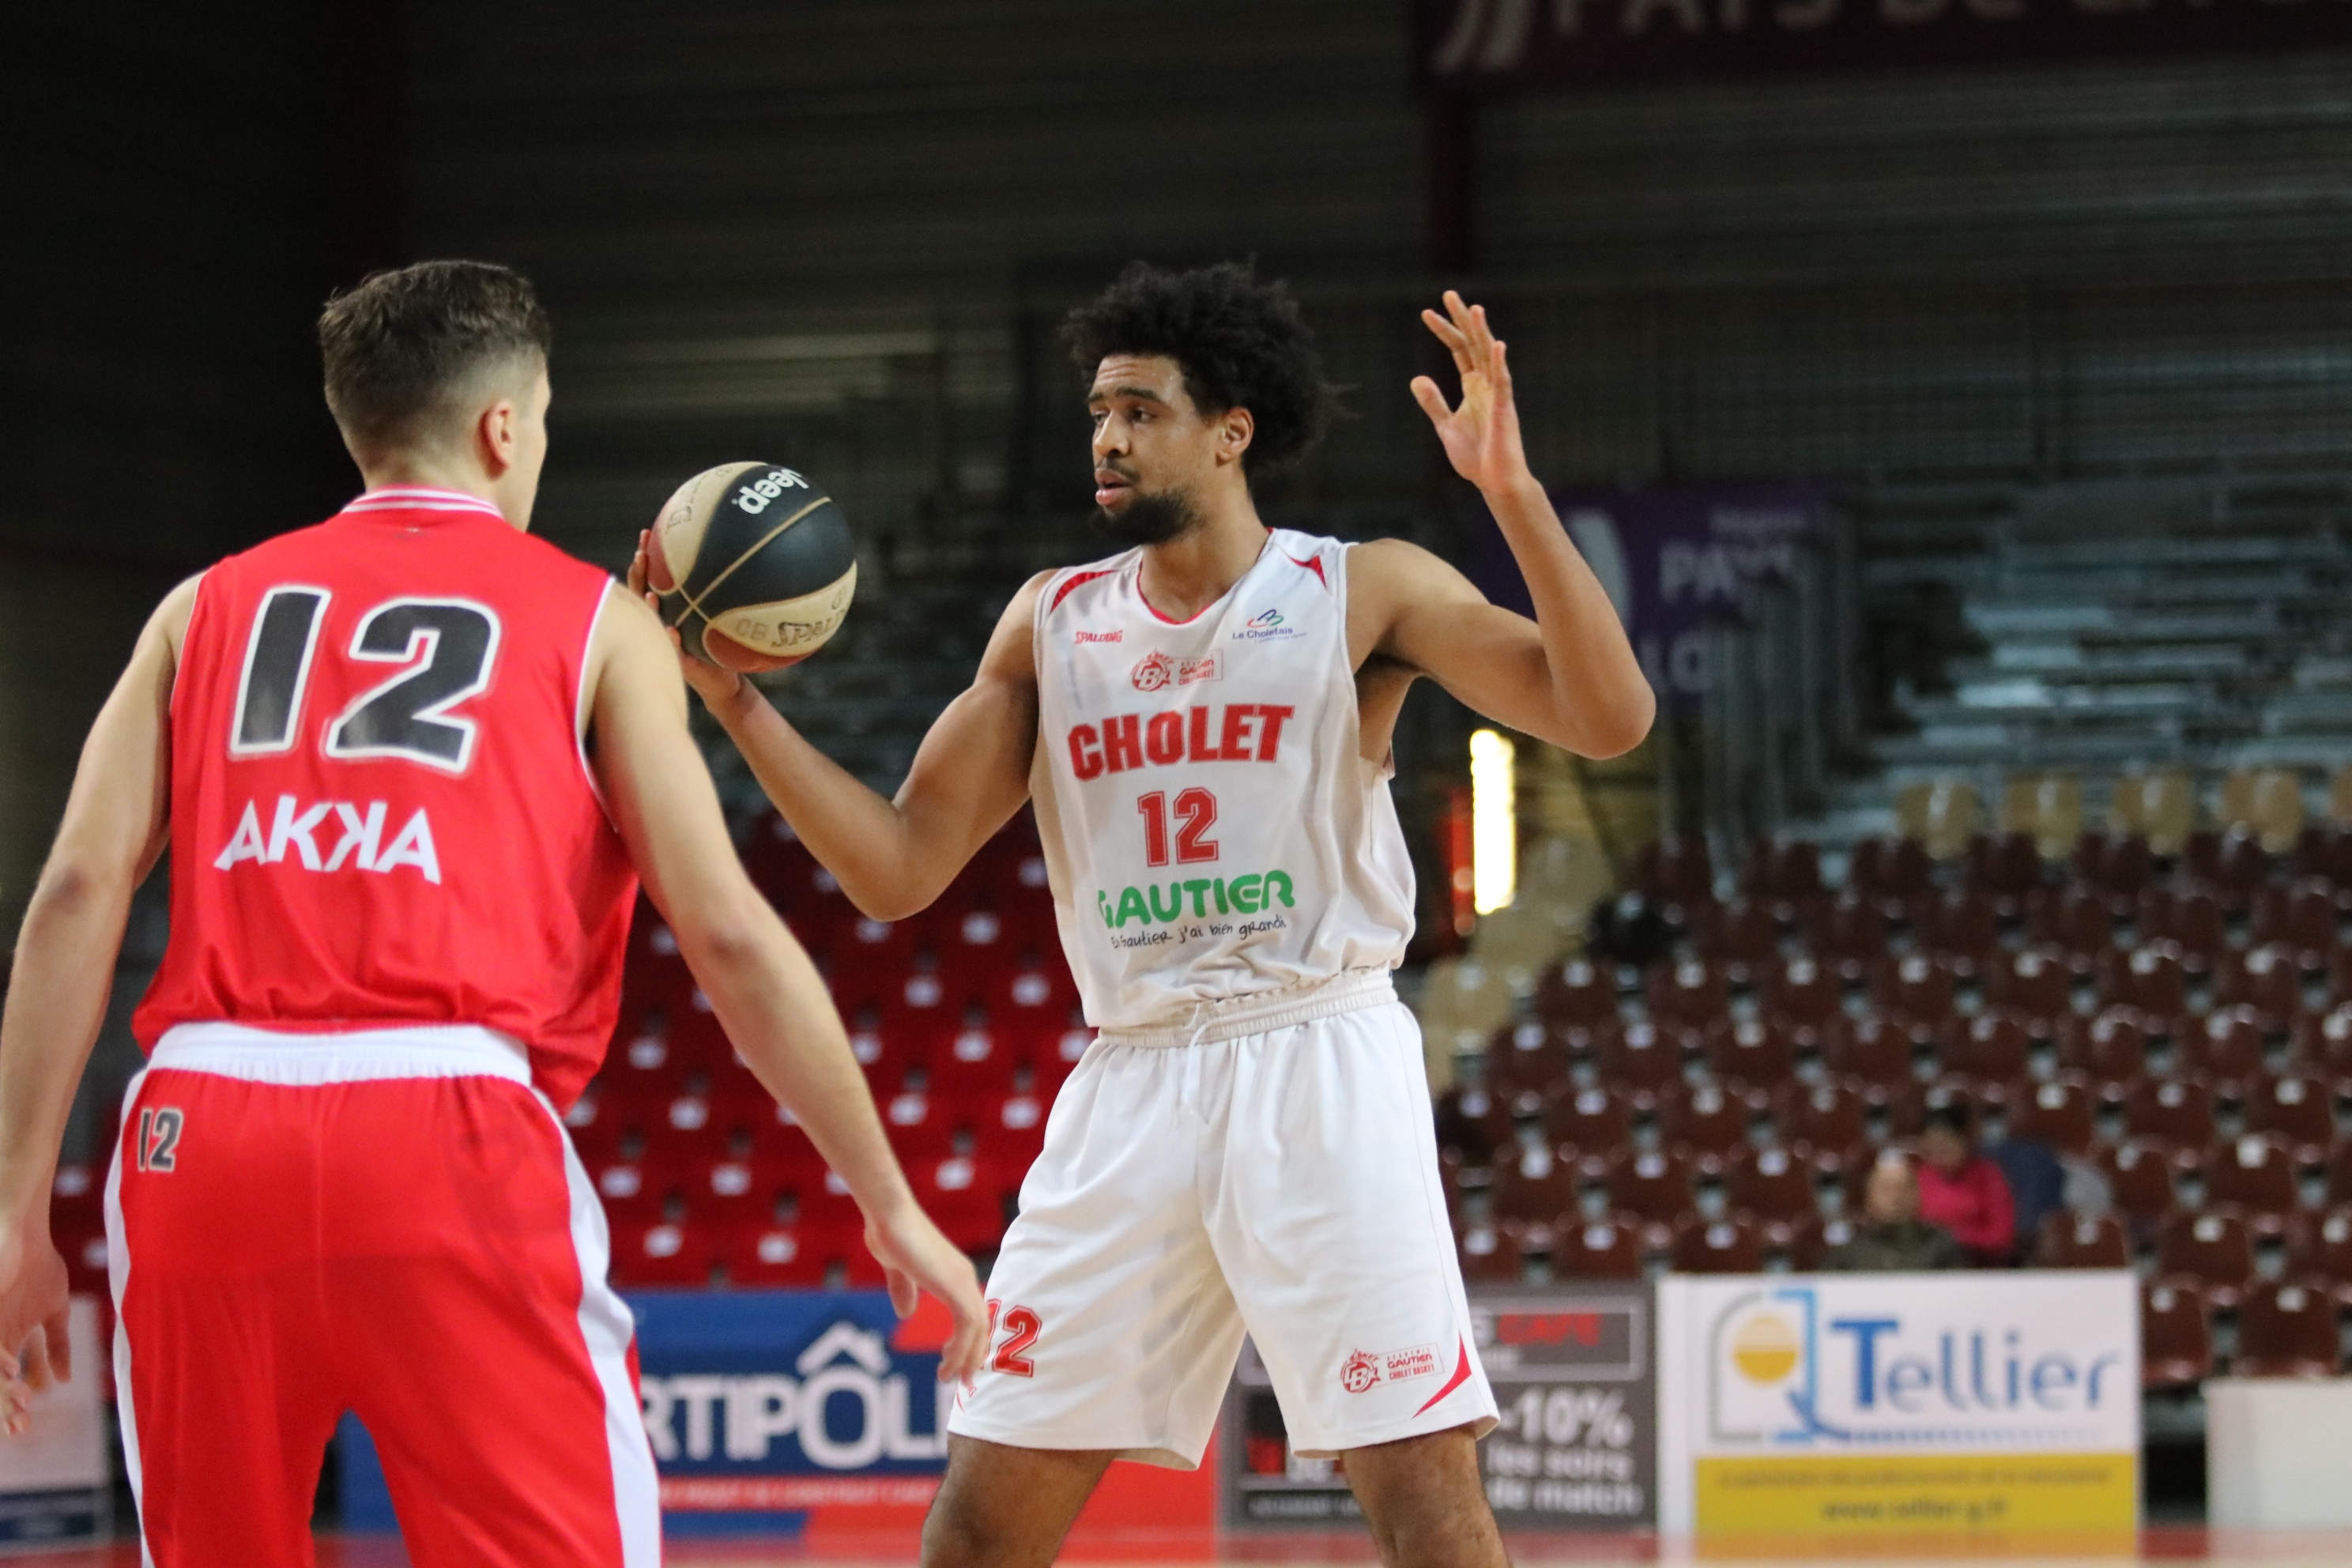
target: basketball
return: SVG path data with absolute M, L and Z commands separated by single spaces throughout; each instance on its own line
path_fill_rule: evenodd
M 665 623 L 677 629 L 688 651 L 730 669 L 754 673 L 785 668 L 818 651 L 843 624 L 855 594 L 857 564 L 846 519 L 824 489 L 793 469 L 762 462 L 732 462 L 705 470 L 684 482 L 661 508 L 646 561 L 648 584 L 656 592 Z

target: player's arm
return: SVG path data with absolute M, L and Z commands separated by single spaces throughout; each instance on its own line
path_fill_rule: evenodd
M 986 1319 L 972 1266 L 922 1214 L 890 1147 L 837 1014 L 811 960 L 750 881 L 729 837 L 714 786 L 687 730 L 685 699 L 671 646 L 655 616 L 634 595 L 616 587 L 595 635 L 592 729 L 595 763 L 607 807 L 652 897 L 740 1055 L 772 1094 L 792 1110 L 830 1166 L 845 1179 L 867 1219 L 867 1243 L 889 1273 L 892 1295 L 902 1312 L 913 1310 L 915 1286 L 940 1297 L 953 1312 L 957 1327 L 942 1359 L 942 1377 L 964 1377 L 978 1370 Z
M 680 653 L 688 679 L 737 745 L 769 798 L 859 910 L 877 921 L 905 919 L 933 903 L 974 854 L 1026 801 L 1037 730 L 1037 685 L 1032 634 L 1036 599 L 1050 574 L 1042 574 L 1024 585 L 1001 616 L 971 686 L 953 700 L 930 727 L 895 799 L 886 799 L 813 746 L 746 679 Z M 642 551 L 630 583 L 642 590 Z
M 1349 561 L 1351 621 L 1360 608 L 1370 616 L 1373 647 L 1430 675 L 1471 708 L 1507 726 L 1591 758 L 1618 756 L 1642 742 L 1654 717 L 1655 699 L 1607 594 L 1570 539 L 1525 458 L 1505 346 L 1491 334 L 1484 312 L 1448 290 L 1446 316 L 1424 310 L 1424 321 L 1452 352 L 1463 384 L 1459 405 L 1450 409 L 1431 378 L 1416 378 L 1411 390 L 1430 417 L 1456 470 L 1479 487 L 1521 570 L 1537 612 L 1534 621 L 1490 605 L 1461 574 L 1414 545 L 1392 541 L 1357 548 Z
M 178 652 L 195 598 L 198 579 L 175 588 L 151 616 L 121 676 L 89 734 L 54 846 L 32 893 L 17 942 L 0 1030 L 0 1373 L 12 1383 L 5 1417 L 11 1430 L 19 1429 L 21 1385 L 43 1386 L 49 1363 L 61 1377 L 69 1370 L 65 1335 L 66 1275 L 48 1230 L 49 1195 L 66 1120 L 105 1013 L 131 898 L 163 850 L 168 832 L 171 761 L 170 701 Z

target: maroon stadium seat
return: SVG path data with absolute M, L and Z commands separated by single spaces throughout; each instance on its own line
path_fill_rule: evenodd
M 1586 1221 L 1577 1215 L 1559 1215 L 1550 1230 L 1550 1269 L 1556 1279 L 1638 1279 L 1643 1272 L 1643 1244 L 1635 1228 L 1612 1219 Z
M 2248 1088 L 2243 1109 L 2243 1130 L 2250 1133 L 2271 1134 L 2286 1143 L 2296 1164 L 2313 1166 L 2323 1163 L 2338 1137 L 2330 1085 L 2316 1075 L 2291 1072 L 2261 1076 Z
M 1861 1091 L 1835 1082 L 1811 1084 L 1792 1082 L 1786 1085 L 1778 1099 L 1776 1124 L 1780 1140 L 1808 1163 L 1836 1159 L 1868 1138 L 1868 1104 Z
M 2038 847 L 2031 834 L 2007 832 L 1978 836 L 1969 846 L 1960 863 L 1963 885 L 1989 895 L 2006 916 L 2021 910 L 2027 900 L 2042 887 L 2042 868 Z
M 2314 973 L 2324 971 L 2328 957 L 2339 944 L 2338 931 L 2340 917 L 2333 888 L 2326 881 L 2304 879 L 2286 888 L 2262 888 L 2254 893 L 2251 927 L 2252 941 L 2257 947 L 2275 946 L 2291 955 L 2298 968 Z
M 1547 969 L 1538 981 L 1532 1002 L 1536 1015 L 1549 1024 L 1593 1026 L 1618 1021 L 1619 1014 L 1616 978 L 1612 968 L 1579 957 Z
M 2177 1164 L 2192 1169 L 2202 1163 L 2203 1152 L 2215 1135 L 2214 1097 L 2209 1086 L 2192 1079 L 2168 1078 L 2144 1079 L 2128 1094 L 2125 1105 L 2125 1131 L 2129 1137 L 2158 1142 L 2172 1151 Z
M 1749 1147 L 1748 1126 L 1761 1110 L 1762 1091 L 1730 1089 L 1711 1084 L 1682 1087 L 1661 1096 L 1658 1110 L 1659 1134 L 1662 1144 L 1691 1163 L 1696 1171 L 1709 1175 L 1720 1172 L 1736 1153 Z
M 1999 931 L 2000 913 L 1990 899 L 1977 891 L 1961 889 L 1917 902 L 1913 909 L 1917 950 L 1944 960 L 1962 974 L 1985 975 L 2001 967 Z
M 1801 1044 L 1821 1045 L 1824 1031 L 1843 1018 L 1843 1002 L 1839 983 L 1832 972 L 1810 957 L 1794 959 L 1766 975 L 1759 984 L 1759 1011 L 1763 1016 L 1787 1026 Z
M 1489 1205 L 1496 1220 L 1520 1226 L 1549 1224 L 1555 1215 L 1578 1207 L 1577 1167 L 1541 1147 L 1524 1152 L 1518 1160 L 1498 1160 L 1494 1166 Z
M 2352 1307 L 2352 1205 L 2336 1207 L 2321 1215 L 2304 1216 L 2288 1231 L 2284 1277 L 2310 1281 L 2324 1287 L 2340 1307 Z
M 1673 839 L 1647 844 L 1636 855 L 1632 878 L 1633 886 L 1655 904 L 1676 905 L 1713 897 L 1714 874 L 1706 845 L 1701 839 Z
M 2129 1268 L 2131 1262 L 2130 1242 L 2121 1221 L 2110 1215 L 2076 1215 L 2061 1211 L 2045 1215 L 2039 1238 L 2038 1261 L 2042 1268 L 2068 1269 L 2096 1268 Z
M 2102 1006 L 2128 1006 L 2149 1017 L 2175 1018 L 2187 1010 L 2187 974 L 2179 947 L 2165 942 L 2147 942 L 2128 952 L 2115 950 L 2100 956 L 2098 984 Z
M 1813 1171 L 1808 1163 L 1784 1148 L 1750 1149 L 1730 1163 L 1725 1177 L 1725 1204 L 1729 1214 L 1750 1221 L 1774 1245 L 1783 1245 L 1798 1223 L 1818 1213 Z
M 1668 1151 L 1646 1151 L 1613 1160 L 1604 1175 L 1604 1185 L 1610 1210 L 1641 1225 L 1650 1250 L 1662 1250 L 1674 1226 L 1696 1206 L 1691 1170 L 1684 1160 Z
M 1474 1282 L 1517 1282 L 1526 1276 L 1520 1240 L 1509 1228 L 1487 1226 L 1472 1230 L 1460 1238 L 1459 1252 L 1464 1279 Z
M 2118 900 L 2135 900 L 2147 886 L 2154 870 L 2153 858 L 2145 837 L 2137 835 L 2113 837 L 2100 832 L 2085 833 L 2078 842 L 2073 859 L 2076 879 Z
M 1924 845 L 1913 837 L 1890 839 L 1873 837 L 1859 840 L 1851 847 L 1846 886 L 1887 906 L 1905 906 L 1928 892 L 1934 866 Z
M 2011 1087 L 2009 1098 L 2008 1138 L 2037 1142 L 2063 1154 L 2086 1159 L 2097 1142 L 2096 1103 L 2089 1089 L 2080 1080 L 2061 1079 L 2037 1082 L 2021 1081 Z
M 2280 1236 L 2300 1207 L 2297 1174 L 2291 1149 L 2282 1140 L 2251 1133 L 2215 1143 L 2205 1163 L 2205 1203 L 2210 1207 L 2228 1207 L 2242 1214 L 2258 1236 Z
M 2128 1140 L 2100 1151 L 2097 1163 L 2108 1184 L 2116 1210 L 2129 1220 L 2143 1237 L 2152 1236 L 2178 1205 L 2175 1168 L 2166 1144 Z
M 1779 930 L 1769 906 L 1756 900 L 1736 899 L 1725 904 L 1701 906 L 1705 914 L 1694 910 L 1689 938 L 1694 951 L 1737 985 L 1750 984 L 1760 973 L 1776 965 L 1780 960 Z
M 2022 1016 L 2055 1023 L 2073 1012 L 2073 975 L 2063 959 L 2031 947 L 2016 953 L 2000 953 L 1986 975 L 1985 999 L 1989 1004 Z
M 2232 1211 L 2176 1212 L 2158 1230 L 2155 1270 L 2160 1279 L 2200 1290 L 2215 1308 L 2233 1308 L 2256 1270 L 2251 1234 L 2243 1219 Z
M 1516 1117 L 1508 1104 L 1488 1094 L 1482 1087 L 1452 1090 L 1440 1098 L 1436 1105 L 1437 1134 L 1441 1146 L 1459 1151 L 1469 1166 L 1482 1168 L 1486 1165 L 1496 1151 L 1517 1146 Z
M 2087 976 L 2094 972 L 2098 956 L 2114 947 L 2114 920 L 2110 904 L 2103 895 L 2090 888 L 2072 886 L 2053 890 L 2034 900 L 2027 921 L 2027 938 L 2031 943 L 2063 957 L 2075 974 Z
M 1822 1067 L 1833 1077 L 1885 1091 L 1893 1091 L 1915 1083 L 1914 1042 L 1908 1032 L 1876 1016 L 1866 1016 L 1825 1036 L 1822 1042 Z
M 1961 1107 L 1973 1121 L 1981 1106 L 1970 1085 L 1958 1080 L 1943 1080 L 1931 1084 L 1909 1084 L 1890 1096 L 1887 1105 L 1890 1129 L 1900 1138 L 1916 1138 L 1924 1129 L 1927 1112 L 1944 1107 Z
M 1489 1093 L 1511 1104 L 1517 1113 L 1532 1114 L 1568 1089 L 1571 1065 L 1569 1055 L 1539 1021 L 1530 1021 L 1496 1030 L 1489 1041 L 1484 1058 L 1484 1083 Z
M 2316 1073 L 2330 1082 L 2338 1097 L 2352 1098 L 2352 1003 L 2344 1003 L 2316 1019 L 2307 1016 L 2296 1020 L 2293 1027 L 2293 1059 L 2304 1069 Z
M 2352 1140 L 2339 1140 L 2330 1152 L 2325 1167 L 2325 1202 L 2330 1205 L 2352 1204 Z
M 2210 968 L 2227 948 L 2226 913 L 2220 900 L 2209 891 L 2192 890 L 2178 893 L 2163 889 L 2150 889 L 2140 896 L 2137 924 L 2142 942 L 2159 942 L 2174 943 L 2178 953 L 2201 972 Z
M 2307 880 L 2329 891 L 2352 890 L 2352 831 L 2325 823 L 2313 823 L 2301 828 L 2290 858 L 2290 871 L 2300 881 Z
M 2143 1385 L 2152 1389 L 2184 1387 L 2200 1383 L 2212 1370 L 2213 1360 L 2210 1310 L 2201 1290 L 2158 1283 L 2142 1293 Z
M 1704 961 L 1690 959 L 1654 971 L 1645 984 L 1645 1000 L 1651 1017 L 1659 1023 L 1677 1022 L 1703 1027 L 1728 1016 L 1730 996 L 1727 979 Z
M 1854 1234 L 1853 1221 L 1843 1215 L 1832 1217 L 1816 1215 L 1800 1221 L 1791 1227 L 1786 1248 L 1790 1269 L 1801 1273 L 1820 1271 L 1831 1251 L 1851 1241 Z
M 1770 1091 L 1793 1079 L 1797 1064 L 1797 1047 L 1785 1023 L 1749 1018 L 1709 1033 L 1705 1043 L 1705 1057 L 1709 1072 L 1727 1083 Z
M 1887 957 L 1888 942 L 1885 916 L 1879 900 L 1850 892 L 1823 906 L 1807 935 L 1807 950 L 1845 982 L 1858 981 L 1881 965 Z
M 2147 1035 L 2137 1015 L 2128 1010 L 2105 1011 L 2089 1017 L 2071 1016 L 2063 1022 L 2057 1037 L 2058 1061 L 2062 1069 L 2078 1072 L 2096 1087 L 2103 1103 L 2120 1103 L 2131 1086 L 2147 1075 Z
M 1881 963 L 1873 979 L 1873 1004 L 1876 1010 L 1892 1017 L 1937 1026 L 1953 1014 L 1956 1002 L 1956 981 L 1951 970 L 1927 955 L 1916 952 Z
M 1749 895 L 1795 906 L 1821 900 L 1823 896 L 1817 846 L 1807 841 L 1796 840 L 1782 843 L 1759 839 L 1751 847 L 1740 877 L 1741 890 Z
M 1739 1219 L 1707 1220 L 1695 1215 L 1686 1219 L 1675 1231 L 1669 1254 L 1669 1267 L 1674 1272 L 1692 1274 L 1747 1274 L 1761 1272 L 1763 1266 L 1762 1240 L 1755 1229 Z
M 2227 951 L 2216 967 L 2214 998 L 2217 1005 L 2249 1009 L 2271 1028 L 2283 1028 L 2304 1011 L 2303 978 L 2293 950 L 2283 945 L 2259 946 L 2245 952 Z
M 2016 1016 L 1996 1012 L 1978 1014 L 1947 1034 L 1941 1066 L 1945 1075 L 1981 1086 L 2006 1086 L 2027 1074 L 2032 1039 L 2024 1024 Z
M 2237 1343 L 2229 1367 L 2233 1376 L 2254 1378 L 2301 1378 L 2335 1377 L 2343 1369 L 2335 1301 L 2325 1289 L 2299 1281 L 2264 1279 L 2249 1288 L 2239 1306 Z
M 1602 1084 L 1644 1108 L 1654 1104 L 1661 1090 L 1684 1082 L 1681 1040 L 1679 1035 L 1646 1022 L 1629 1026 L 1620 1034 L 1601 1037 L 1595 1047 L 1595 1068 Z
M 1545 1114 L 1545 1136 L 1565 1158 L 1577 1163 L 1611 1161 L 1632 1149 L 1633 1121 L 1626 1103 L 1606 1088 L 1585 1088 L 1549 1107 Z

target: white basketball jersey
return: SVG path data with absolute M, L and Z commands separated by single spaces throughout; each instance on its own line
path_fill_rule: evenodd
M 1218 601 L 1183 623 L 1163 618 L 1140 593 L 1141 551 L 1055 574 L 1039 598 L 1034 626 L 1041 734 L 1031 782 L 1064 945 L 1090 1023 L 1101 1029 L 1180 1026 L 1201 1006 L 1317 984 L 1352 970 L 1387 972 L 1401 963 L 1412 929 L 1414 879 L 1388 786 L 1393 765 L 1361 758 L 1354 676 L 1346 642 L 1347 546 L 1340 542 L 1276 530 L 1252 568 Z

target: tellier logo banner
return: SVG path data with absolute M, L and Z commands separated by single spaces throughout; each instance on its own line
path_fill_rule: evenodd
M 2128 1528 L 2137 1521 L 2139 1362 L 2137 1291 L 2128 1274 L 2085 1273 L 1668 1279 L 1661 1290 L 1661 1523 L 1706 1530 Z

